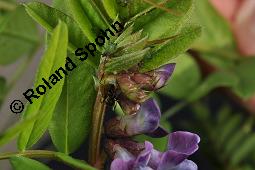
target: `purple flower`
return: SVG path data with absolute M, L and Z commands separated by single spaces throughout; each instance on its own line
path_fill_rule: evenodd
M 180 132 L 175 132 L 169 135 L 168 150 L 163 153 L 153 149 L 153 145 L 149 142 L 144 142 L 144 150 L 139 153 L 138 155 L 134 155 L 129 152 L 126 149 L 119 145 L 114 145 L 114 149 L 115 153 L 114 159 L 111 165 L 111 170 L 123 169 L 126 170 L 167 170 L 197 170 L 197 165 L 193 162 L 186 159 L 191 155 L 198 150 L 198 143 L 201 141 L 198 135 L 188 132 L 178 131 Z
M 160 109 L 159 108 L 157 104 L 154 99 L 150 99 L 142 103 L 140 110 L 135 114 L 130 115 L 126 115 L 121 117 L 114 118 L 108 121 L 105 126 L 105 130 L 107 135 L 113 137 L 127 137 L 145 133 L 152 133 L 159 127 L 159 123 L 161 115 Z
M 149 166 L 147 166 L 151 156 L 151 153 L 153 149 L 153 145 L 149 142 L 145 142 L 145 149 L 136 157 L 130 153 L 125 149 L 117 145 L 114 149 L 115 151 L 115 156 L 113 161 L 111 164 L 111 170 L 152 170 Z

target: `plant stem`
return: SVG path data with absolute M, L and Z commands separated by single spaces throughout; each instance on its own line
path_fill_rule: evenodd
M 92 122 L 92 126 L 91 135 L 90 146 L 89 151 L 90 149 L 89 156 L 89 161 L 91 165 L 95 165 L 96 163 L 97 157 L 99 156 L 100 152 L 99 150 L 100 146 L 101 137 L 104 114 L 106 106 L 105 102 L 103 101 L 104 99 L 102 92 L 103 89 L 100 87 L 98 91 L 95 104 L 94 103 L 94 108 Z
M 100 153 L 100 149 L 101 137 L 103 122 L 106 108 L 105 95 L 105 86 L 103 85 L 99 85 L 99 86 L 96 99 L 92 116 L 92 124 L 90 141 L 89 152 L 89 162 L 91 165 L 95 165 L 98 157 L 99 157 Z M 102 80 L 104 73 L 104 61 L 102 64 L 102 61 L 99 67 L 99 71 L 98 76 L 99 80 Z
M 188 104 L 187 102 L 181 102 L 177 104 L 168 110 L 163 114 L 161 118 L 163 119 L 161 120 L 166 120 L 170 117 L 172 116 Z
M 10 157 L 17 156 L 24 156 L 30 158 L 46 158 L 57 159 L 56 154 L 56 152 L 43 150 L 28 150 L 30 151 L 20 152 L 15 152 L 5 153 L 0 155 L 0 160 L 9 159 Z
M 101 9 L 100 11 L 100 9 L 96 2 L 94 1 L 96 0 L 92 0 L 91 2 L 92 6 L 96 9 L 94 10 L 98 10 L 97 11 L 102 18 L 103 20 L 110 29 L 111 26 L 108 21 L 104 14 L 103 13 Z

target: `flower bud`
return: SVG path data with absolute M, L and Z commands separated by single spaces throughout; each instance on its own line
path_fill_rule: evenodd
M 140 86 L 141 89 L 149 91 L 154 91 L 163 87 L 166 83 L 169 78 L 172 74 L 174 70 L 175 66 L 175 64 L 168 64 L 166 65 L 161 67 L 161 68 L 145 73 L 137 73 L 131 74 L 131 80 L 133 81 Z
M 154 83 L 153 81 L 154 86 L 154 90 L 156 90 L 162 88 L 166 83 L 169 78 L 172 74 L 175 68 L 176 63 L 171 63 L 173 64 L 168 64 L 163 66 L 158 69 L 155 70 L 149 73 L 154 77 Z
M 142 103 L 148 99 L 149 97 L 148 92 L 144 90 L 143 91 L 140 87 L 136 82 L 132 81 L 130 75 L 126 74 L 122 74 L 117 77 L 117 81 L 121 90 L 126 97 L 131 100 L 138 103 Z
M 137 83 L 140 87 L 141 88 L 145 90 L 152 91 L 155 89 L 155 83 L 152 83 L 155 81 L 153 77 L 154 76 L 152 76 L 148 74 L 138 73 L 134 73 L 136 74 L 131 75 L 131 79 Z

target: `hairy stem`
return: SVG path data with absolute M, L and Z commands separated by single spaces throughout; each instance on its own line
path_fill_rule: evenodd
M 104 101 L 103 102 L 104 98 L 102 92 L 102 88 L 100 87 L 97 94 L 96 102 L 95 102 L 93 114 L 91 135 L 90 146 L 89 151 L 90 149 L 89 156 L 89 162 L 93 165 L 97 164 L 96 163 L 97 157 L 99 156 L 100 152 L 100 145 L 102 129 L 103 122 L 106 105 Z
M 105 112 L 106 107 L 105 96 L 105 86 L 103 85 L 99 85 L 99 86 L 93 112 L 92 117 L 92 124 L 90 141 L 89 152 L 89 162 L 91 165 L 95 165 L 100 154 L 100 150 L 101 136 L 103 123 Z M 104 75 L 104 61 L 102 64 L 102 61 L 99 67 L 99 71 L 98 76 L 99 80 L 103 80 L 102 79 Z

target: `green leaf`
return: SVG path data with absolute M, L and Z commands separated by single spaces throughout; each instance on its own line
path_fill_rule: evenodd
M 138 18 L 135 22 L 135 30 L 138 30 L 143 29 L 144 31 L 144 35 L 148 35 L 149 36 L 149 40 L 153 40 L 173 36 L 179 31 L 182 26 L 187 20 L 187 19 L 191 13 L 192 12 L 193 0 L 172 0 L 163 5 L 165 6 L 164 7 L 170 9 L 171 13 L 166 12 L 165 10 L 159 9 L 155 9 L 143 16 Z
M 243 160 L 249 156 L 250 156 L 250 153 L 254 152 L 255 138 L 255 134 L 251 134 L 253 135 L 250 135 L 250 137 L 243 141 L 243 142 L 239 147 L 235 153 L 232 157 L 231 159 L 231 163 L 232 165 L 236 165 L 240 163 Z
M 158 49 L 154 52 L 152 52 L 152 54 L 150 58 L 145 58 L 142 66 L 141 71 L 144 72 L 152 70 L 164 65 L 170 63 L 172 59 L 185 52 L 196 39 L 200 36 L 201 32 L 201 28 L 198 26 L 189 26 L 191 27 L 186 27 L 178 34 L 174 36 Z
M 229 139 L 226 145 L 224 153 L 228 154 L 229 155 L 234 155 L 237 148 L 239 148 L 241 143 L 243 142 L 243 139 L 248 139 L 246 138 L 250 135 L 252 128 L 252 120 L 247 120 L 247 121 L 240 130 L 238 129 Z
M 82 35 L 84 35 L 80 29 L 77 24 L 72 18 L 57 10 L 48 6 L 45 4 L 38 2 L 31 2 L 25 5 L 27 11 L 29 15 L 45 28 L 49 33 L 52 33 L 53 29 L 57 26 L 59 20 L 63 21 L 67 24 L 69 33 L 69 37 L 70 45 L 73 47 L 81 47 L 87 43 L 88 43 L 88 40 Z
M 234 87 L 237 85 L 238 81 L 238 79 L 234 74 L 222 71 L 218 71 L 220 72 L 216 72 L 208 76 L 205 81 L 200 84 L 188 97 L 187 100 L 189 101 L 193 101 L 197 100 L 202 97 L 206 95 L 212 90 L 217 87 Z
M 198 101 L 199 102 L 196 102 L 192 103 L 192 110 L 195 114 L 193 115 L 197 116 L 195 117 L 202 121 L 206 121 L 205 122 L 209 119 L 210 119 L 210 111 L 207 105 L 204 104 Z M 208 124 L 210 124 L 209 121 Z
M 74 167 L 84 170 L 97 170 L 86 163 L 80 160 L 75 159 L 69 156 L 62 153 L 56 153 L 56 157 L 57 156 L 59 160 L 63 161 L 73 167 Z
M 37 29 L 35 24 L 31 18 L 27 15 L 24 9 L 24 7 L 20 6 L 13 11 L 9 12 L 2 18 L 0 18 L 0 65 L 5 65 L 10 64 L 14 62 L 19 58 L 32 51 L 37 46 L 39 42 L 39 38 Z
M 12 127 L 7 130 L 3 133 L 0 134 L 0 146 L 7 144 L 21 132 L 21 131 L 26 130 L 26 128 L 30 126 L 32 122 L 33 123 L 37 118 L 38 120 L 38 116 L 36 115 L 30 118 L 26 119 L 25 119 L 21 121 Z
M 131 38 L 128 37 L 133 36 L 135 37 L 133 38 L 137 38 L 137 36 L 132 35 L 133 29 L 133 25 L 131 25 L 127 27 L 117 38 L 114 43 L 118 44 L 117 45 L 121 42 L 122 42 L 128 38 L 129 38 L 129 42 Z M 138 35 L 140 36 L 142 35 Z M 138 37 L 140 38 L 142 37 Z
M 255 68 L 255 59 L 253 58 L 248 58 L 250 59 L 246 59 L 238 63 L 238 64 L 234 70 L 233 70 L 239 78 L 239 82 L 235 89 L 234 89 L 237 94 L 242 97 L 246 99 L 247 99 L 253 96 L 255 92 L 255 80 L 254 76 Z
M 113 20 L 116 20 L 117 18 L 117 5 L 116 0 L 102 0 L 103 5 L 110 18 Z
M 137 41 L 127 45 L 128 46 L 123 46 L 123 49 L 115 54 L 115 56 L 122 56 L 122 55 L 138 51 L 143 50 L 145 48 L 147 41 L 147 37 L 145 37 L 139 40 L 137 40 Z
M 116 73 L 123 70 L 127 70 L 136 64 L 137 64 L 143 59 L 147 52 L 148 52 L 149 48 L 146 48 L 146 49 L 128 54 L 124 54 L 123 56 L 114 58 L 109 61 L 106 65 L 106 67 L 105 71 L 108 72 Z
M 15 156 L 10 158 L 10 162 L 12 166 L 14 169 L 15 170 L 51 170 L 50 168 L 43 164 L 37 161 L 27 158 L 19 156 Z
M 120 0 L 122 1 L 117 1 L 117 7 L 119 16 L 121 19 L 121 20 L 125 21 L 129 19 L 135 15 L 137 15 L 141 12 L 142 12 L 148 8 L 152 6 L 151 5 L 147 3 L 144 3 L 144 1 L 126 1 Z M 160 0 L 155 0 L 158 1 L 162 1 Z
M 92 21 L 93 29 L 94 29 L 98 30 L 99 28 L 103 29 L 107 29 L 108 25 L 107 27 L 108 22 L 102 17 L 104 17 L 102 13 L 99 8 L 98 8 L 96 3 L 92 0 L 81 0 L 81 4 L 83 8 L 86 13 L 86 14 L 89 19 L 91 23 Z
M 217 120 L 216 121 L 219 126 L 221 126 L 221 127 L 225 125 L 225 121 L 226 123 L 231 116 L 231 110 L 229 106 L 227 105 L 222 107 L 221 107 L 219 111 L 218 112 Z
M 168 84 L 163 88 L 160 91 L 160 93 L 168 95 L 177 99 L 182 99 L 186 97 L 197 87 L 201 80 L 201 76 L 198 64 L 196 62 L 191 56 L 187 54 L 183 54 L 176 58 L 173 62 L 176 63 L 176 66 L 172 76 L 171 77 Z
M 77 22 L 84 34 L 88 38 L 90 42 L 94 42 L 94 41 L 96 37 L 94 30 L 90 21 L 86 14 L 86 13 L 83 9 L 80 0 L 68 0 L 68 4 L 70 7 L 70 9 L 75 20 Z
M 224 125 L 217 129 L 219 131 L 221 131 L 221 134 L 219 134 L 218 139 L 219 144 L 222 145 L 224 141 L 225 143 L 232 134 L 232 133 L 236 133 L 235 132 L 238 128 L 241 123 L 241 116 L 238 114 L 236 114 L 234 115 L 227 120 Z
M 95 93 L 94 81 L 92 76 L 95 74 L 93 69 L 87 63 L 82 63 L 71 73 L 67 76 L 60 99 L 57 104 L 55 109 L 51 123 L 49 128 L 50 134 L 54 144 L 57 148 L 60 151 L 68 154 L 74 151 L 81 145 L 84 140 L 88 135 L 90 131 L 91 121 L 91 114 L 93 110 L 93 106 L 95 101 L 96 91 Z
M 52 2 L 52 6 L 55 8 L 68 15 L 71 16 L 70 11 L 70 9 L 68 5 L 68 0 L 53 0 Z
M 48 6 L 42 3 L 38 2 L 31 2 L 26 5 L 25 6 L 27 11 L 29 15 L 45 28 L 49 33 L 52 33 L 53 28 L 57 25 L 59 20 L 63 21 L 67 24 L 69 36 L 69 50 L 73 53 L 79 47 L 83 47 L 83 46 L 88 44 L 89 42 L 87 38 L 86 38 L 76 22 L 70 17 L 62 12 Z M 94 58 L 96 57 L 89 57 L 87 61 L 92 64 L 95 65 L 98 61 Z
M 253 128 L 254 119 L 252 119 L 252 116 L 248 117 L 243 117 L 242 114 L 244 113 L 239 113 L 233 114 L 233 110 L 232 105 L 227 104 L 219 108 L 219 111 L 215 112 L 215 107 L 213 108 L 206 106 L 204 101 L 203 103 L 200 102 L 202 107 L 206 108 L 209 112 L 209 116 L 205 119 L 202 117 L 196 115 L 205 113 L 201 110 L 196 109 L 192 111 L 199 112 L 194 114 L 195 116 L 196 123 L 190 123 L 190 121 L 185 121 L 181 124 L 185 124 L 190 126 L 192 130 L 197 131 L 204 140 L 200 144 L 200 148 L 207 160 L 212 160 L 217 157 L 218 163 L 214 165 L 216 169 L 224 169 L 224 167 L 228 167 L 230 169 L 235 169 L 242 170 L 243 165 L 248 164 L 253 165 L 254 155 L 255 151 L 254 148 L 255 140 L 255 136 L 253 132 Z
M 117 39 L 116 43 L 118 48 L 127 46 L 132 44 L 135 43 L 141 39 L 142 30 L 141 32 L 141 30 L 130 35 L 126 36 L 126 33 L 129 33 L 130 29 L 127 29 L 123 37 L 123 39 L 121 38 Z M 146 39 L 148 38 L 147 36 Z M 131 28 L 132 30 L 132 27 Z M 123 41 L 120 41 L 121 40 Z
M 51 88 L 53 89 L 47 89 L 46 93 L 39 98 L 33 101 L 33 104 L 27 105 L 26 111 L 22 114 L 25 119 L 34 115 L 39 111 L 44 116 L 40 119 L 39 119 L 33 123 L 25 130 L 21 134 L 18 140 L 18 146 L 20 150 L 23 150 L 30 147 L 38 141 L 43 134 L 47 128 L 50 121 L 56 104 L 60 96 L 64 82 L 64 80 L 59 80 L 56 85 Z M 41 84 L 44 84 L 42 78 L 48 79 L 57 70 L 61 67 L 64 67 L 66 57 L 68 40 L 68 33 L 66 24 L 60 21 L 60 23 L 53 32 L 49 47 L 47 49 L 43 57 L 39 67 L 34 85 L 36 87 Z
M 214 8 L 210 2 L 211 1 L 205 0 L 201 0 L 199 1 L 195 1 L 195 10 L 194 15 L 192 18 L 194 21 L 202 25 L 203 29 L 201 38 L 194 44 L 195 48 L 199 49 L 204 51 L 213 50 L 216 48 L 224 48 L 228 46 L 232 46 L 234 41 L 233 40 L 232 32 L 227 22 Z

